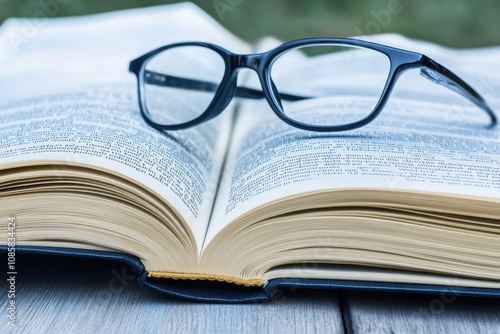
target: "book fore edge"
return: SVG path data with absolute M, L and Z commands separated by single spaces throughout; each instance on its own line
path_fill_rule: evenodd
M 176 273 L 156 271 L 148 271 L 147 277 L 157 278 L 161 278 L 179 280 L 201 280 L 216 281 L 230 283 L 238 285 L 242 285 L 248 287 L 257 287 L 264 286 L 265 282 L 261 279 L 244 279 L 226 276 L 221 275 L 205 274 L 181 273 Z

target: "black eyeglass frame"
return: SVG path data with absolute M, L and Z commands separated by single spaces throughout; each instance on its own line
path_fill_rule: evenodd
M 491 120 L 491 127 L 497 124 L 497 118 L 495 114 L 485 101 L 471 86 L 445 67 L 423 54 L 366 41 L 348 38 L 309 38 L 288 42 L 266 52 L 257 54 L 239 54 L 233 53 L 217 45 L 204 42 L 184 42 L 167 45 L 151 51 L 131 61 L 128 70 L 137 76 L 140 112 L 148 124 L 160 130 L 178 130 L 196 126 L 217 116 L 228 106 L 234 96 L 238 97 L 256 99 L 265 98 L 276 115 L 287 124 L 304 130 L 320 132 L 333 132 L 351 130 L 367 125 L 371 122 L 380 114 L 387 102 L 398 78 L 408 70 L 419 69 L 422 76 L 436 83 L 444 86 L 462 95 L 487 113 Z M 300 100 L 308 98 L 278 92 L 271 79 L 271 71 L 273 63 L 282 55 L 292 50 L 309 46 L 335 46 L 358 47 L 369 49 L 383 53 L 388 57 L 390 64 L 389 72 L 384 88 L 378 101 L 372 112 L 362 119 L 356 122 L 333 126 L 307 124 L 289 118 L 283 110 L 281 100 Z M 164 75 L 146 70 L 146 65 L 153 57 L 166 50 L 186 46 L 195 46 L 207 48 L 219 54 L 225 63 L 225 71 L 219 84 Z M 145 83 L 195 90 L 215 91 L 214 97 L 205 111 L 195 119 L 181 124 L 167 125 L 156 123 L 150 117 L 147 109 L 145 89 Z M 239 70 L 246 68 L 254 70 L 258 75 L 263 91 L 237 86 L 237 77 Z

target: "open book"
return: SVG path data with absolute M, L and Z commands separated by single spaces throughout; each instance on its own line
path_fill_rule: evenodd
M 2 219 L 16 217 L 15 241 L 18 250 L 101 256 L 122 254 L 141 270 L 142 283 L 177 295 L 210 300 L 249 300 L 271 295 L 269 286 L 284 285 L 410 289 L 422 291 L 471 291 L 500 296 L 500 128 L 488 127 L 488 117 L 464 98 L 421 77 L 416 70 L 402 76 L 384 111 L 372 124 L 353 131 L 332 134 L 306 132 L 287 125 L 273 114 L 266 102 L 235 100 L 221 116 L 188 130 L 161 132 L 147 125 L 139 113 L 135 78 L 127 72 L 129 60 L 161 45 L 181 41 L 209 41 L 241 54 L 274 46 L 275 41 L 268 39 L 255 48 L 235 38 L 192 4 L 185 4 L 74 18 L 52 19 L 28 36 L 24 35 L 30 20 L 8 20 L 0 31 L 0 208 Z M 371 36 L 376 41 L 428 54 L 466 79 L 496 111 L 500 110 L 500 73 L 493 72 L 498 66 L 500 47 L 471 50 L 451 50 L 393 35 Z M 222 287 L 241 286 L 238 298 L 225 293 L 218 295 L 182 291 L 182 282 L 204 285 L 204 281 L 223 281 Z M 300 56 L 294 66 L 301 69 L 305 80 L 315 77 L 314 69 L 336 55 Z M 366 100 L 348 93 L 325 106 L 348 111 L 363 107 Z M 320 115 L 324 106 L 309 100 L 296 102 L 295 111 Z M 257 77 L 247 72 L 238 84 L 253 88 Z M 8 226 L 0 225 L 0 241 L 6 250 Z M 246 287 L 255 297 L 244 297 Z M 360 87 L 371 88 L 368 79 Z M 184 100 L 186 109 L 194 101 Z

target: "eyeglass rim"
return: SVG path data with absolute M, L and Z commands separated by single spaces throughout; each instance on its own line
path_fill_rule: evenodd
M 436 83 L 442 84 L 456 91 L 445 82 L 439 82 L 422 73 L 424 68 L 433 71 L 438 75 L 443 76 L 443 73 L 451 77 L 453 86 L 458 82 L 462 92 L 458 92 L 487 112 L 491 119 L 491 126 L 495 125 L 497 121 L 495 114 L 477 92 L 452 72 L 423 54 L 363 40 L 348 38 L 309 38 L 290 41 L 266 52 L 255 54 L 235 54 L 216 44 L 205 42 L 183 42 L 166 45 L 153 50 L 135 59 L 130 62 L 129 70 L 137 76 L 139 103 L 142 115 L 148 124 L 160 130 L 179 130 L 198 125 L 219 115 L 227 106 L 234 96 L 237 74 L 240 68 L 251 68 L 257 72 L 262 88 L 262 93 L 273 111 L 281 120 L 290 125 L 305 130 L 319 132 L 334 132 L 350 130 L 364 126 L 371 122 L 380 114 L 387 102 L 397 79 L 405 72 L 411 69 L 421 69 L 421 74 Z M 304 123 L 290 118 L 281 108 L 272 87 L 271 72 L 273 63 L 281 56 L 291 50 L 307 46 L 317 46 L 319 45 L 343 45 L 364 48 L 383 53 L 388 57 L 390 65 L 386 82 L 376 105 L 369 114 L 359 121 L 340 125 L 319 125 Z M 225 65 L 224 74 L 212 100 L 206 110 L 193 120 L 181 124 L 167 125 L 154 122 L 149 115 L 145 98 L 144 73 L 148 61 L 158 54 L 170 48 L 183 47 L 186 46 L 195 46 L 204 47 L 216 52 L 222 57 Z M 220 96 L 224 93 L 228 96 Z
M 355 129 L 363 126 L 374 120 L 384 108 L 397 77 L 393 78 L 399 69 L 394 65 L 391 55 L 395 55 L 393 48 L 398 52 L 402 52 L 409 57 L 405 62 L 417 60 L 421 54 L 409 51 L 397 49 L 387 46 L 361 40 L 346 38 L 317 38 L 310 42 L 310 39 L 305 39 L 288 42 L 270 51 L 268 62 L 264 69 L 265 83 L 270 93 L 271 102 L 269 102 L 275 113 L 280 119 L 292 126 L 305 130 L 312 130 L 318 132 L 337 132 Z M 312 46 L 329 46 L 346 46 L 367 49 L 380 53 L 386 56 L 389 62 L 389 67 L 383 88 L 381 91 L 376 104 L 368 114 L 360 120 L 343 124 L 335 125 L 321 125 L 305 123 L 289 117 L 281 106 L 277 95 L 273 92 L 271 74 L 274 63 L 282 56 L 291 51 L 301 48 Z
M 191 46 L 196 46 L 208 48 L 218 53 L 223 58 L 225 67 L 224 74 L 221 80 L 221 84 L 225 81 L 225 77 L 228 71 L 227 61 L 225 55 L 230 52 L 217 45 L 204 42 L 180 42 L 163 46 L 155 49 L 131 61 L 129 65 L 129 71 L 136 75 L 138 84 L 137 86 L 139 103 L 141 113 L 146 122 L 151 126 L 160 130 L 180 130 L 189 128 L 200 124 L 214 117 L 209 117 L 211 113 L 208 113 L 213 102 L 216 98 L 217 92 L 212 99 L 208 107 L 199 116 L 192 120 L 179 124 L 167 125 L 156 122 L 150 117 L 146 101 L 145 76 L 146 66 L 150 60 L 154 58 L 158 54 L 172 48 Z M 218 92 L 220 89 L 220 84 L 217 90 Z

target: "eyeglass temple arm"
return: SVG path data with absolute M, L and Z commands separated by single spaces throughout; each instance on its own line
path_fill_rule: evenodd
M 159 86 L 201 91 L 210 92 L 214 92 L 218 89 L 219 85 L 212 82 L 185 78 L 163 74 L 151 71 L 145 71 L 146 83 Z M 235 93 L 236 97 L 252 99 L 261 99 L 266 97 L 261 90 L 243 87 L 237 87 Z M 287 101 L 297 101 L 307 99 L 310 97 L 305 97 L 293 95 L 292 94 L 280 93 L 280 98 Z
M 421 69 L 419 74 L 437 84 L 439 84 L 448 88 L 463 96 L 475 104 L 487 113 L 490 117 L 492 127 L 498 123 L 496 115 L 483 98 L 471 87 L 455 74 L 443 66 L 431 59 L 423 55 L 421 61 L 421 63 L 426 66 Z

